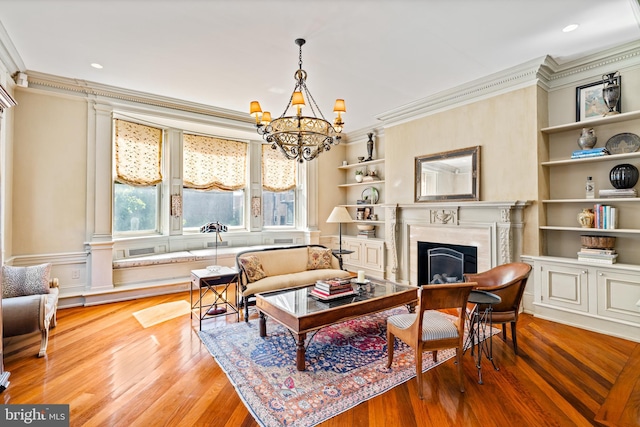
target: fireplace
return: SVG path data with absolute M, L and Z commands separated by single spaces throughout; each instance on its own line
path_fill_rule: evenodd
M 434 242 L 427 242 L 417 241 L 417 253 L 418 285 L 432 284 L 453 283 L 463 282 L 463 273 L 477 273 L 477 246 L 446 244 Z

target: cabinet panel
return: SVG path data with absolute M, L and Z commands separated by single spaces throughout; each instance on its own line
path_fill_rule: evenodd
M 374 244 L 368 243 L 364 243 L 364 254 L 363 265 L 368 268 L 377 269 L 381 270 L 384 266 L 383 261 L 383 255 L 384 251 L 382 250 L 383 244 L 381 243 Z
M 582 268 L 557 265 L 548 265 L 542 268 L 542 300 L 544 303 L 574 310 L 588 312 L 589 310 L 588 285 L 588 271 Z
M 614 270 L 600 269 L 597 273 L 598 301 L 597 307 L 598 315 L 633 322 L 640 323 L 640 283 L 640 279 L 637 275 L 621 273 Z

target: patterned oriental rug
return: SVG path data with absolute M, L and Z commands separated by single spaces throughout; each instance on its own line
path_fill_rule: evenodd
M 264 427 L 287 426 L 307 427 L 316 425 L 359 404 L 415 377 L 415 367 L 412 349 L 397 339 L 393 365 L 390 369 L 386 369 L 386 318 L 392 314 L 406 313 L 406 309 L 398 308 L 323 328 L 317 332 L 310 341 L 308 335 L 306 355 L 307 371 L 301 372 L 296 370 L 296 355 L 294 338 L 288 330 L 272 320 L 267 319 L 267 337 L 259 338 L 259 323 L 256 319 L 249 323 L 241 322 L 199 332 L 200 338 L 225 372 L 241 398 L 258 423 Z M 439 350 L 438 363 L 434 364 L 430 355 L 423 358 L 425 371 L 454 357 L 455 349 Z M 500 331 L 494 328 L 494 334 Z

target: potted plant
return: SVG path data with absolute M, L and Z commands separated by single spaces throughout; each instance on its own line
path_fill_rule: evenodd
M 356 170 L 355 173 L 355 178 L 358 183 L 362 182 L 363 180 L 363 171 L 361 170 Z

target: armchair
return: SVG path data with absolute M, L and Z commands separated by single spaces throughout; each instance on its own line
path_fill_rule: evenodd
M 517 356 L 517 346 L 516 325 L 519 315 L 520 307 L 526 284 L 532 268 L 530 264 L 517 262 L 500 265 L 484 272 L 475 274 L 464 274 L 464 280 L 468 282 L 477 282 L 477 289 L 487 291 L 499 296 L 502 302 L 493 306 L 492 320 L 494 324 L 502 324 L 502 337 L 506 342 L 506 324 L 511 323 L 511 335 L 513 344 L 514 352 Z
M 38 357 L 45 357 L 48 341 L 50 328 L 55 327 L 57 320 L 57 308 L 59 292 L 58 278 L 49 278 L 51 264 L 43 264 L 38 266 L 28 267 L 20 267 L 2 266 L 2 329 L 4 338 L 33 333 L 39 331 L 41 335 L 41 343 Z

